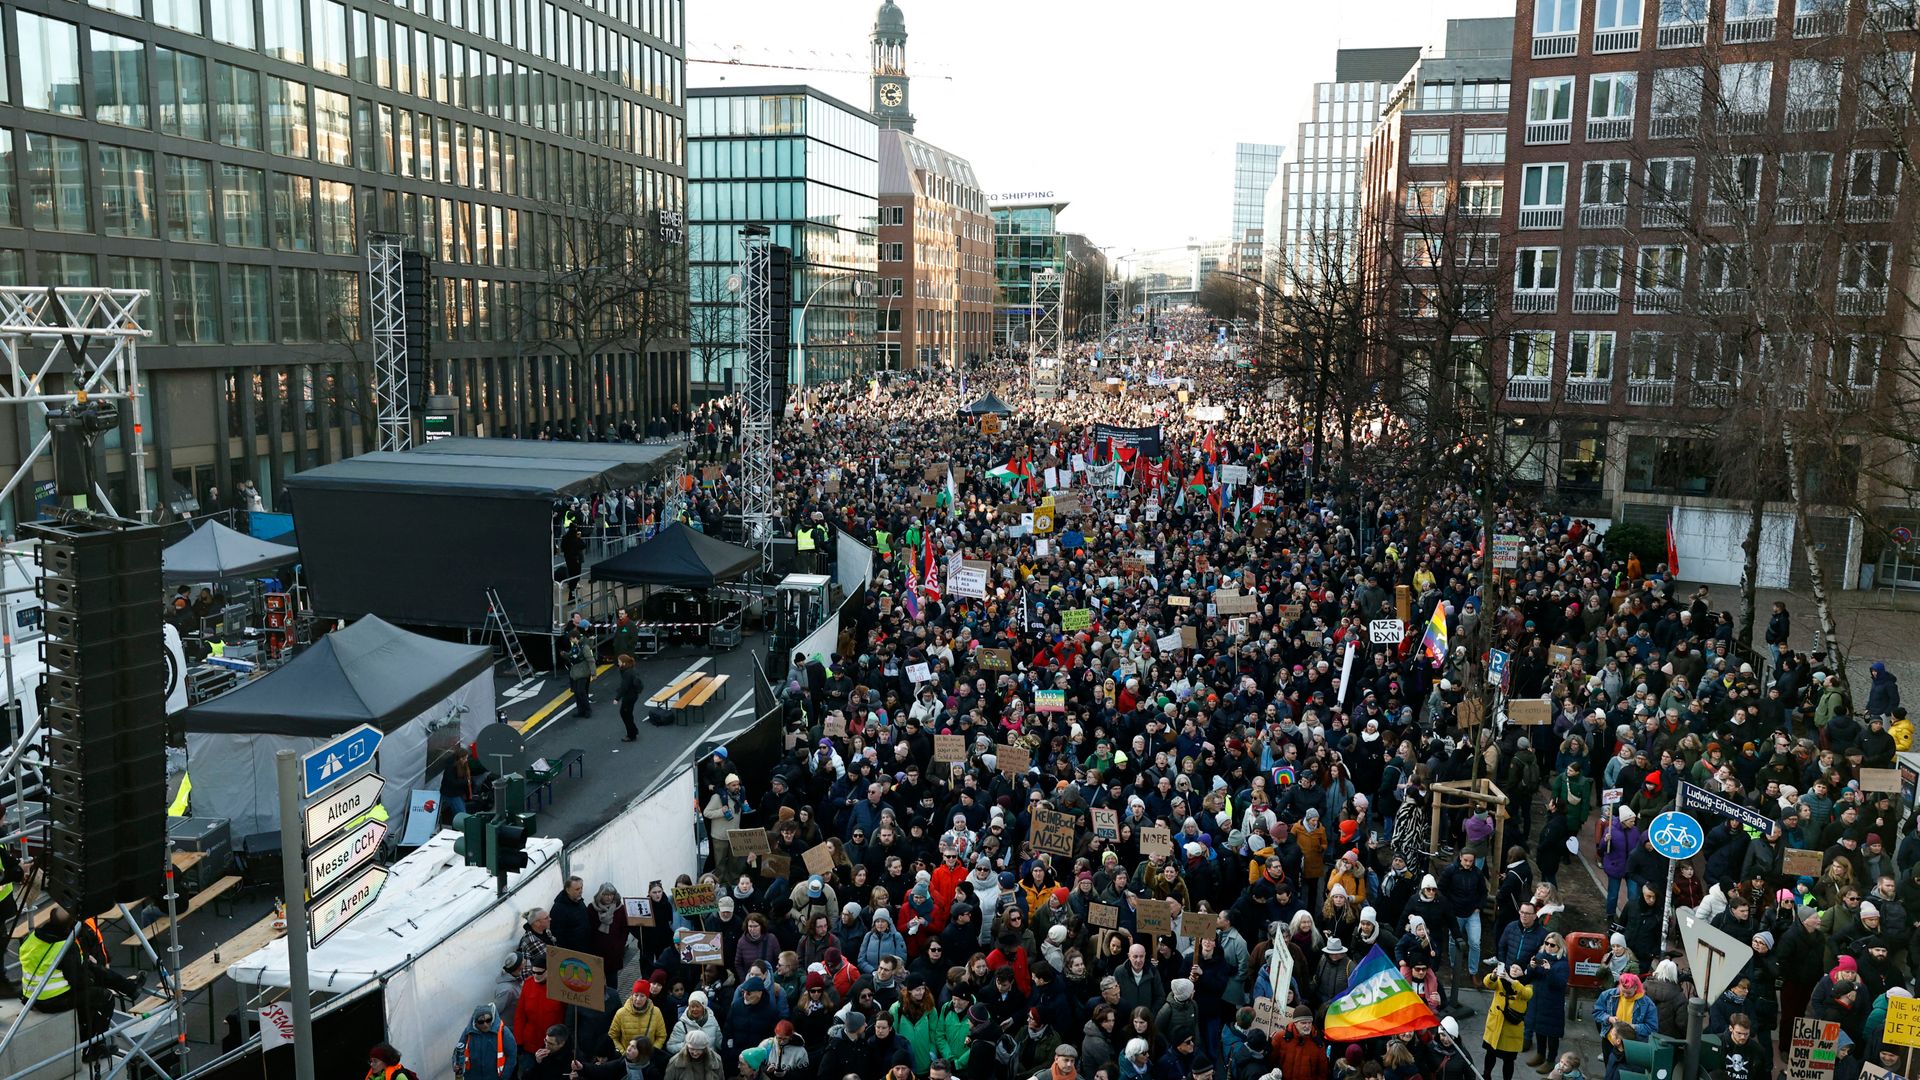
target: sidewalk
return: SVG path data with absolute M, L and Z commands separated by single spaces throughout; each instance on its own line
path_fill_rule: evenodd
M 1869 682 L 1869 666 L 1882 660 L 1905 687 L 1920 687 L 1920 592 L 1850 591 L 1829 591 L 1840 648 L 1846 657 L 1855 702 L 1864 704 Z M 1773 602 L 1783 602 L 1793 620 L 1789 645 L 1798 651 L 1810 651 L 1819 627 L 1816 607 L 1810 592 L 1762 589 L 1756 591 L 1756 622 L 1755 647 L 1765 654 L 1764 630 Z M 1710 585 L 1709 602 L 1714 609 L 1733 611 L 1737 619 L 1740 594 L 1737 586 Z M 1688 598 L 1701 584 L 1681 581 L 1678 596 Z

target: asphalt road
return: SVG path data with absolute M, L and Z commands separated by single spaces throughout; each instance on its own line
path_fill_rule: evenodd
M 640 733 L 637 743 L 626 743 L 615 696 L 615 670 L 604 665 L 591 686 L 591 717 L 578 716 L 565 678 L 542 677 L 516 683 L 509 674 L 498 682 L 499 706 L 524 733 L 529 761 L 543 757 L 555 760 L 575 748 L 584 751 L 584 772 L 578 777 L 563 776 L 553 783 L 553 800 L 539 810 L 535 833 L 571 842 L 587 834 L 695 759 L 695 755 L 751 726 L 754 677 L 751 656 L 766 649 L 765 634 L 751 634 L 732 650 L 716 652 L 704 646 L 671 647 L 637 663 L 648 695 L 693 670 L 731 676 L 720 695 L 670 728 L 646 724 L 644 703 L 637 711 Z

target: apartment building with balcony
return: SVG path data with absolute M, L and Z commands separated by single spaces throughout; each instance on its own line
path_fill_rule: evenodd
M 1508 310 L 1516 319 L 1494 387 L 1511 411 L 1551 417 L 1552 434 L 1540 448 L 1540 481 L 1567 506 L 1661 524 L 1670 505 L 1716 506 L 1712 424 L 1755 394 L 1771 408 L 1801 409 L 1811 401 L 1855 401 L 1874 394 L 1895 351 L 1883 344 L 1912 315 L 1887 288 L 1896 267 L 1909 265 L 1913 177 L 1903 177 L 1898 139 L 1912 116 L 1914 38 L 1888 17 L 1900 9 L 1883 0 L 1521 0 L 1515 21 L 1503 223 Z M 1826 546 L 1858 556 L 1858 529 L 1839 515 Z M 1816 312 L 1826 319 L 1818 333 L 1786 311 L 1761 310 L 1767 304 Z M 1842 469 L 1823 478 L 1830 484 L 1854 484 Z

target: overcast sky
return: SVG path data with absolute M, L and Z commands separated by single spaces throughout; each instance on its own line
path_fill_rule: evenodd
M 987 192 L 1052 191 L 1071 202 L 1062 224 L 1115 253 L 1226 237 L 1230 226 L 1233 144 L 1237 141 L 1293 144 L 1314 82 L 1331 80 L 1337 48 L 1440 44 L 1446 18 L 1512 14 L 1510 0 L 898 0 L 906 16 L 915 134 L 970 159 Z M 868 107 L 868 39 L 879 0 L 691 0 L 686 7 L 689 60 L 729 58 L 848 71 L 799 71 L 689 63 L 690 87 L 806 82 L 862 108 Z

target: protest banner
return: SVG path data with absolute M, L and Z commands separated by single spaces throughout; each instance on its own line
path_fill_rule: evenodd
M 1822 869 L 1822 852 L 1808 849 L 1788 848 L 1784 850 L 1782 861 L 1782 873 L 1789 876 L 1806 876 L 1817 877 Z
M 1837 1022 L 1819 1020 L 1807 1017 L 1796 1017 L 1794 1021 L 1787 1064 L 1788 1080 L 1829 1080 L 1834 1074 L 1837 1061 L 1837 1047 L 1841 1025 Z M 1889 1014 L 1889 1028 L 1892 1024 L 1891 1008 Z
M 1066 712 L 1065 697 L 1065 691 L 1060 689 L 1036 691 L 1034 696 L 1036 712 L 1049 713 L 1062 713 Z
M 597 1013 L 605 1009 L 606 978 L 603 958 L 550 945 L 546 952 L 546 973 L 545 984 L 547 997 L 554 1002 L 581 1007 Z
M 1251 595 L 1243 595 L 1227 590 L 1222 590 L 1215 593 L 1214 602 L 1219 613 L 1224 615 L 1252 613 L 1258 609 L 1258 597 Z
M 1155 643 L 1158 648 L 1165 652 L 1169 652 L 1180 649 L 1182 645 L 1182 638 L 1178 631 L 1158 637 Z
M 1881 768 L 1862 768 L 1859 773 L 1859 780 L 1862 791 L 1871 792 L 1885 792 L 1898 794 L 1902 791 L 1899 769 Z
M 959 762 L 966 760 L 966 741 L 964 736 L 953 734 L 935 734 L 933 758 L 934 762 Z
M 1071 858 L 1074 852 L 1076 819 L 1073 815 L 1039 805 L 1033 812 L 1030 838 L 1034 851 Z
M 765 828 L 730 829 L 726 835 L 727 844 L 735 855 L 751 856 L 767 855 L 771 850 Z
M 1555 667 L 1562 667 L 1571 663 L 1573 658 L 1572 649 L 1568 646 L 1556 645 L 1549 648 L 1549 663 Z
M 1061 610 L 1061 629 L 1066 632 L 1071 632 L 1089 629 L 1092 624 L 1092 613 L 1090 609 L 1080 608 Z
M 1010 744 L 1003 744 L 998 749 L 996 760 L 999 770 L 1010 776 L 1016 776 L 1026 773 L 1031 765 L 1030 751 L 1023 747 Z
M 768 880 L 776 880 L 789 877 L 791 872 L 791 856 L 775 853 L 764 856 L 759 860 Z
M 1179 936 L 1190 939 L 1195 939 L 1212 936 L 1219 927 L 1219 916 L 1214 912 L 1183 911 L 1179 918 Z
M 1173 922 L 1173 904 L 1168 900 L 1140 899 L 1135 901 L 1134 915 L 1136 932 L 1141 935 L 1171 935 L 1174 929 Z
M 986 648 L 978 651 L 977 656 L 979 666 L 982 671 L 1009 672 L 1013 669 L 1011 648 Z
M 1118 812 L 1111 808 L 1095 808 L 1091 810 L 1092 834 L 1096 839 L 1118 840 Z
M 933 678 L 929 664 L 923 662 L 906 665 L 906 673 L 909 681 L 916 684 L 932 682 Z
M 1178 633 L 1181 639 L 1181 647 L 1187 649 L 1196 649 L 1198 644 L 1197 629 L 1192 626 L 1182 626 L 1178 628 Z
M 696 964 L 718 964 L 724 962 L 721 932 L 717 931 L 687 932 L 682 939 L 682 943 L 688 951 L 689 960 Z
M 1920 999 L 1888 997 L 1887 1002 L 1887 1012 L 1885 1029 L 1882 1036 L 1883 1041 L 1905 1047 L 1920 1047 Z
M 671 891 L 671 896 L 676 912 L 687 915 L 705 915 L 716 914 L 718 910 L 716 888 L 713 882 L 681 886 L 676 884 Z
M 835 850 L 831 843 L 823 842 L 803 852 L 803 861 L 808 874 L 825 876 L 832 873 L 835 863 Z
M 651 897 L 642 896 L 624 898 L 624 906 L 629 924 L 646 927 L 656 926 Z
M 1153 856 L 1172 857 L 1173 851 L 1170 829 L 1162 826 L 1142 826 L 1138 832 L 1139 849 L 1143 855 Z
M 1119 924 L 1119 909 L 1117 905 L 1102 903 L 1090 903 L 1087 908 L 1089 925 L 1102 928 L 1111 929 L 1117 928 Z
M 1544 725 L 1552 723 L 1551 706 L 1547 701 L 1538 698 L 1509 700 L 1507 707 L 1509 721 L 1516 724 L 1527 725 Z

